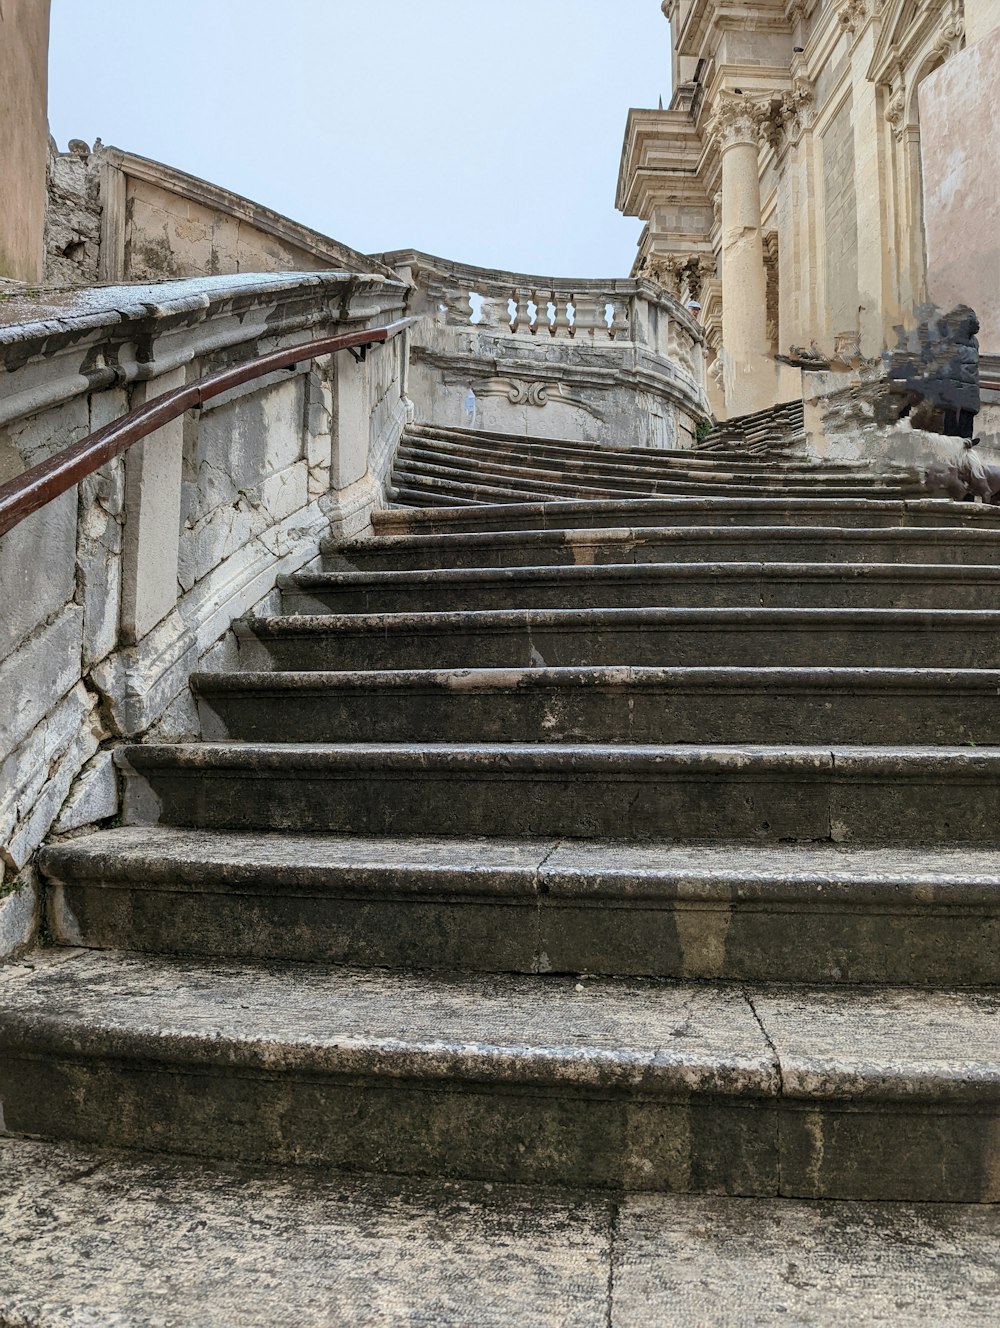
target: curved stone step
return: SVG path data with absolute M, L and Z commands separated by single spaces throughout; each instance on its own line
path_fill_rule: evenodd
M 1000 565 L 1000 530 L 945 527 L 840 527 L 818 525 L 812 526 L 699 526 L 483 532 L 378 536 L 355 542 L 324 541 L 322 567 L 329 571 L 406 571 L 492 567 L 591 566 L 626 563 L 689 562 L 769 562 Z
M 373 512 L 373 526 L 377 534 L 386 535 L 421 533 L 515 531 L 554 529 L 627 528 L 638 526 L 742 525 L 771 526 L 834 524 L 841 527 L 856 526 L 941 527 L 980 530 L 1000 530 L 1000 508 L 940 499 L 895 500 L 767 497 L 742 496 L 733 499 L 725 496 L 603 501 L 495 504 L 469 511 L 464 506 L 428 511 L 398 509 Z
M 774 440 L 773 459 L 769 454 L 766 435 L 757 437 L 751 446 L 744 440 L 727 443 L 722 441 L 686 448 L 665 449 L 621 446 L 613 441 L 571 439 L 477 429 L 467 429 L 424 422 L 417 422 L 407 426 L 404 436 L 418 440 L 439 440 L 485 448 L 525 447 L 545 449 L 562 456 L 586 456 L 613 460 L 630 459 L 643 463 L 661 458 L 682 458 L 717 466 L 721 461 L 748 462 L 755 464 L 781 464 L 788 460 L 801 465 L 804 459 L 790 452 L 785 438 Z M 803 427 L 801 410 L 799 416 L 799 433 Z
M 829 846 L 630 845 L 597 841 L 369 838 L 238 833 L 143 826 L 106 831 L 45 849 L 41 866 L 49 885 L 49 928 L 57 943 L 105 949 L 431 970 L 645 976 L 700 980 L 977 986 L 1000 979 L 1000 870 L 994 849 L 848 849 Z
M 684 667 L 853 667 L 863 660 L 867 667 L 994 668 L 998 663 L 1000 613 L 982 610 L 798 609 L 645 609 L 494 610 L 445 613 L 306 615 L 250 619 L 236 627 L 243 668 L 293 670 L 332 670 L 625 666 Z
M 901 497 L 922 492 L 919 485 L 902 481 L 895 483 L 850 477 L 819 480 L 753 479 L 742 482 L 734 477 L 717 481 L 694 479 L 619 480 L 601 476 L 575 483 L 561 473 L 485 464 L 446 464 L 436 460 L 400 457 L 393 467 L 392 480 L 395 487 L 416 490 L 426 486 L 441 494 L 454 492 L 474 496 L 495 491 L 500 496 L 521 492 L 529 496 L 544 494 L 556 498 L 585 500 L 606 497 L 640 498 L 662 495 L 718 495 L 738 496 L 744 493 L 765 495 L 822 494 L 834 497 L 886 498 Z
M 220 829 L 294 830 L 298 832 L 411 835 L 619 837 L 629 839 L 675 839 L 854 842 L 866 845 L 1000 842 L 1000 748 L 945 747 L 612 745 L 588 744 L 276 744 L 205 743 L 120 747 L 115 755 L 126 775 L 125 823 L 146 821 Z
M 322 966 L 246 965 L 72 952 L 9 968 L 0 979 L 0 1047 L 8 1132 L 259 1163 L 281 1162 L 443 1177 L 753 1195 L 981 1201 L 1000 1199 L 994 1159 L 1000 1095 L 1000 996 L 897 988 L 814 991 L 621 981 L 392 974 Z
M 865 743 L 883 736 L 894 743 L 1000 745 L 1000 671 L 845 668 L 788 669 L 525 668 L 509 669 L 324 672 L 205 673 L 192 675 L 192 687 L 201 704 L 204 737 L 265 742 L 405 742 L 792 743 Z
M 419 571 L 306 572 L 280 578 L 282 611 L 286 614 L 432 612 L 493 609 L 645 607 L 801 607 L 935 609 L 1000 609 L 1000 567 L 923 564 L 829 563 L 736 563 L 714 561 L 484 569 L 454 569 Z
M 558 474 L 584 473 L 592 476 L 660 478 L 668 479 L 676 475 L 691 479 L 723 480 L 730 476 L 764 480 L 789 476 L 821 482 L 831 475 L 848 475 L 863 480 L 875 477 L 872 461 L 823 463 L 805 458 L 763 459 L 716 454 L 711 457 L 694 457 L 684 451 L 649 451 L 641 458 L 633 454 L 617 457 L 607 452 L 595 452 L 584 445 L 572 452 L 562 447 L 552 447 L 537 439 L 463 441 L 425 436 L 415 437 L 408 431 L 403 437 L 397 456 L 411 458 L 454 457 L 474 464 L 500 462 L 507 466 L 545 470 Z
M 1000 967 L 1000 874 L 993 849 L 851 849 L 817 846 L 626 845 L 601 841 L 406 839 L 236 833 L 143 826 L 108 831 L 46 849 L 41 864 L 50 886 L 49 926 L 58 943 L 96 948 L 426 969 L 537 973 L 561 972 L 700 979 L 972 986 L 996 982 Z

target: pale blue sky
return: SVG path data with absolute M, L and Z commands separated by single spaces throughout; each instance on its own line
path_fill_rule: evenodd
M 53 0 L 50 75 L 50 126 L 61 149 L 73 137 L 109 143 L 168 163 L 242 193 L 367 252 L 411 245 L 458 260 L 540 274 L 606 277 L 628 274 L 641 224 L 613 210 L 619 156 L 628 106 L 653 106 L 669 96 L 669 29 L 654 0 Z

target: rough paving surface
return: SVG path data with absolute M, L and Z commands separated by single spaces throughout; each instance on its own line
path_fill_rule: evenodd
M 615 1196 L 483 1185 L 417 1184 L 390 1178 L 345 1179 L 316 1173 L 204 1166 L 181 1159 L 109 1153 L 0 1140 L 0 1324 L 5 1328 L 216 1328 L 424 1325 L 435 1328 L 648 1328 L 651 1324 L 714 1328 L 874 1325 L 980 1328 L 995 1324 L 1000 1284 L 1000 1219 L 995 1209 L 977 1206 L 885 1205 L 659 1196 Z

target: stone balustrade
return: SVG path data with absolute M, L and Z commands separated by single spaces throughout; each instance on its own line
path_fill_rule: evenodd
M 699 421 L 710 414 L 704 386 L 703 331 L 691 314 L 657 284 L 643 279 L 605 280 L 552 279 L 457 264 L 410 250 L 379 256 L 411 285 L 410 311 L 423 319 L 411 342 L 413 396 L 422 417 L 435 423 L 664 449 L 690 446 Z
M 30 937 L 36 911 L 31 855 L 47 836 L 103 822 L 119 811 L 112 752 L 116 744 L 152 733 L 168 741 L 197 733 L 198 721 L 187 684 L 193 671 L 235 655 L 234 621 L 268 601 L 279 575 L 295 572 L 316 557 L 322 537 L 363 533 L 377 504 L 410 408 L 405 398 L 406 334 L 356 360 L 349 353 L 297 365 L 231 390 L 164 427 L 0 538 L 0 888 L 0 955 Z M 400 317 L 406 289 L 392 278 L 325 273 L 220 277 L 156 285 L 99 288 L 29 300 L 15 296 L 0 303 L 0 481 L 7 480 L 158 395 L 271 351 L 338 333 L 389 323 Z

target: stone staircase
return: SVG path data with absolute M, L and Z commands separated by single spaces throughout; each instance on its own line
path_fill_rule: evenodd
M 656 460 L 684 467 L 676 495 L 469 506 L 424 475 L 426 507 L 378 513 L 375 539 L 327 549 L 319 567 L 285 581 L 279 614 L 242 624 L 240 668 L 195 678 L 205 740 L 124 748 L 125 824 L 47 849 L 52 946 L 0 971 L 0 1075 L 7 1133 L 245 1162 L 298 1163 L 412 1176 L 722 1195 L 983 1202 L 1000 1200 L 1000 778 L 1000 517 L 981 505 L 858 496 L 837 474 L 831 493 L 726 462 L 739 494 L 701 487 L 700 456 Z M 517 454 L 516 473 L 532 472 L 522 445 L 482 440 L 482 457 Z M 464 502 L 485 501 L 475 462 Z M 569 484 L 575 461 L 544 462 Z
M 391 495 L 398 504 L 419 507 L 551 501 L 641 499 L 656 496 L 742 496 L 751 495 L 889 498 L 920 495 L 923 483 L 917 474 L 883 474 L 871 464 L 817 463 L 793 449 L 804 442 L 802 407 L 800 403 L 718 426 L 698 450 L 665 451 L 525 437 L 423 424 L 411 425 L 405 433 L 393 468 Z

